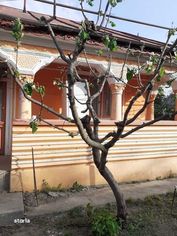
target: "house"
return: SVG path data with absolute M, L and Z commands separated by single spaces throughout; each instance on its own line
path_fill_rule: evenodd
M 46 87 L 46 94 L 43 102 L 55 110 L 72 117 L 70 111 L 65 89 L 58 90 L 52 82 L 58 78 L 65 83 L 66 79 L 66 66 L 61 60 L 46 28 L 36 20 L 41 15 L 3 6 L 0 6 L 0 120 L 0 169 L 5 175 L 6 182 L 9 186 L 10 191 L 34 190 L 33 156 L 36 173 L 37 186 L 39 190 L 44 179 L 51 187 L 60 184 L 67 186 L 71 185 L 76 181 L 84 185 L 104 184 L 104 181 L 94 166 L 91 155 L 91 150 L 78 135 L 72 138 L 65 133 L 43 123 L 40 124 L 37 132 L 33 135 L 29 124 L 31 117 L 39 113 L 40 108 L 27 100 L 13 79 L 9 70 L 9 65 L 15 68 L 16 64 L 16 53 L 14 49 L 16 45 L 11 34 L 12 21 L 17 18 L 21 19 L 24 25 L 25 36 L 19 49 L 18 58 L 18 70 L 23 81 L 33 81 Z M 177 173 L 177 121 L 161 121 L 154 125 L 141 130 L 122 140 L 112 148 L 109 155 L 108 164 L 114 175 L 120 181 L 130 181 L 163 178 Z M 131 87 L 137 83 L 134 78 L 130 83 L 126 79 L 126 74 L 122 69 L 129 43 L 131 42 L 132 54 L 126 63 L 126 67 L 137 66 L 137 59 L 135 55 L 139 54 L 142 44 L 145 48 L 141 60 L 145 62 L 151 53 L 160 53 L 163 43 L 137 36 L 113 30 L 107 29 L 117 40 L 120 49 L 112 54 L 111 76 L 108 80 L 103 92 L 94 105 L 101 120 L 100 131 L 101 136 L 114 129 L 114 122 L 121 119 L 129 101 L 136 91 Z M 50 23 L 54 28 L 56 36 L 65 52 L 69 53 L 73 48 L 79 25 L 76 21 L 58 18 Z M 107 68 L 107 61 L 105 55 L 99 56 L 95 52 L 103 47 L 99 37 L 92 37 L 87 44 L 87 58 L 95 73 L 104 73 Z M 53 114 L 43 110 L 42 114 L 44 119 L 55 125 L 75 131 L 76 127 L 72 124 L 61 120 Z M 138 120 L 126 128 L 128 130 L 142 122 L 153 119 L 154 114 L 152 102 Z M 79 73 L 92 81 L 92 76 L 84 55 L 79 57 Z M 85 100 L 84 86 L 78 82 L 74 89 L 79 100 Z M 131 111 L 133 115 L 142 105 L 145 97 L 140 97 Z M 175 66 L 167 63 L 165 68 L 169 73 L 175 70 Z M 114 77 L 119 77 L 123 72 L 123 81 L 118 82 Z M 146 81 L 149 75 L 145 75 L 142 71 L 142 81 Z M 156 88 L 151 95 L 152 99 L 157 95 Z M 39 99 L 38 95 L 33 93 L 32 98 Z M 177 87 L 174 82 L 173 87 L 175 94 Z M 78 103 L 80 114 L 83 109 Z M 168 74 L 164 79 L 168 80 Z

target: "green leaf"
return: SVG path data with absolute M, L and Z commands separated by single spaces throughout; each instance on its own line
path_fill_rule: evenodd
M 110 50 L 111 51 L 116 51 L 117 49 L 117 40 L 115 39 L 111 39 L 109 44 L 108 47 Z
M 43 97 L 45 94 L 45 86 L 37 86 L 36 89 L 37 92 Z
M 152 72 L 154 67 L 152 65 L 148 65 L 145 69 L 145 70 L 148 74 Z
M 165 69 L 162 67 L 161 66 L 159 73 L 160 77 L 163 77 L 165 74 Z
M 127 72 L 126 77 L 127 77 L 127 81 L 130 81 L 136 73 L 136 69 L 135 68 L 131 69 L 127 68 Z
M 122 0 L 108 0 L 111 6 L 114 7 L 120 2 L 122 2 Z
M 14 76 L 17 78 L 19 78 L 20 74 L 18 70 L 15 70 L 14 72 Z
M 104 55 L 103 54 L 103 50 L 101 49 L 97 51 L 97 55 L 100 56 Z
M 88 5 L 92 7 L 94 4 L 93 5 L 94 0 L 88 0 L 86 1 Z
M 175 29 L 170 29 L 168 33 L 168 35 L 169 37 L 174 36 L 177 30 L 177 29 L 173 28 Z
M 12 35 L 15 39 L 17 42 L 21 41 L 21 40 L 23 36 L 23 25 L 20 20 L 19 18 L 18 18 L 14 20 L 12 28 Z
M 111 27 L 115 27 L 116 25 L 113 21 L 109 21 L 109 22 L 111 25 Z
M 33 122 L 29 122 L 31 123 L 29 124 L 31 129 L 32 129 L 32 133 L 34 134 L 38 129 L 38 125 L 36 121 L 31 121 Z
M 85 40 L 89 39 L 89 33 L 83 30 L 81 30 L 79 36 L 82 41 L 87 41 Z
M 108 48 L 110 41 L 110 39 L 108 35 L 105 35 L 103 38 L 103 42 L 106 48 L 107 46 Z
M 157 80 L 159 83 L 161 79 L 165 74 L 165 70 L 162 66 L 159 71 L 159 73 L 156 80 Z
M 106 48 L 107 47 L 110 51 L 114 51 L 117 50 L 117 40 L 114 38 L 110 38 L 109 35 L 105 35 L 103 38 L 103 42 Z
M 154 55 L 154 53 L 152 54 L 151 55 L 149 59 L 146 63 L 147 65 L 145 69 L 145 70 L 148 74 L 152 72 L 154 68 L 154 65 L 157 64 L 159 59 L 157 55 Z
M 32 95 L 33 87 L 32 88 L 33 84 L 34 83 L 25 83 L 25 86 L 24 84 L 23 89 L 27 95 L 31 96 Z
M 53 80 L 53 85 L 57 86 L 59 88 L 57 89 L 62 89 L 66 87 L 65 83 L 58 80 L 59 79 L 54 79 L 56 80 Z

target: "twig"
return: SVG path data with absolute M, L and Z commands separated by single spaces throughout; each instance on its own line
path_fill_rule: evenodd
M 131 42 L 129 42 L 129 45 L 127 49 L 126 54 L 123 65 L 121 71 L 120 79 L 121 78 L 122 79 L 123 78 L 124 68 L 126 64 L 128 59 L 129 53 L 131 46 Z
M 103 15 L 102 20 L 99 26 L 99 28 L 100 30 L 102 26 L 107 15 L 107 13 L 109 6 L 109 0 L 106 5 L 105 10 Z
M 57 40 L 56 39 L 54 32 L 50 24 L 46 19 L 45 17 L 41 17 L 41 21 L 45 23 L 47 26 L 49 30 L 50 34 L 57 49 L 60 54 L 60 55 L 64 62 L 65 61 L 67 63 L 69 63 L 70 60 L 65 56 L 63 51 L 60 46 Z
M 98 23 L 100 18 L 101 8 L 102 4 L 102 0 L 100 0 L 99 4 L 99 8 L 97 16 L 96 25 L 96 27 Z
M 85 14 L 83 6 L 83 1 L 81 0 L 80 2 L 81 10 L 82 14 L 85 19 L 85 21 L 88 21 L 88 19 L 86 15 Z
M 85 49 L 83 50 L 84 52 L 84 54 L 86 62 L 91 72 L 96 79 L 98 77 L 94 71 L 93 71 L 92 67 L 91 67 L 89 62 L 87 58 L 87 54 Z
M 75 133 L 69 131 L 63 128 L 59 127 L 58 126 L 51 123 L 40 117 L 39 116 L 39 120 L 54 128 L 58 130 L 62 131 L 69 134 L 71 136 L 76 136 L 79 134 L 77 132 Z
M 153 124 L 158 122 L 159 121 L 164 119 L 168 117 L 168 114 L 166 114 L 164 115 L 159 117 L 153 120 L 146 122 L 145 122 L 141 125 L 140 125 L 125 133 L 120 136 L 120 138 L 124 138 L 133 133 L 136 131 L 138 131 L 138 130 L 143 128 L 147 126 L 149 126 Z M 177 112 L 174 112 L 173 115 L 176 115 L 177 113 Z

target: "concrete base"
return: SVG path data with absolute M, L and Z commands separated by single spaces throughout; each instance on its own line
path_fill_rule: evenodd
M 24 216 L 24 212 L 23 197 L 21 192 L 12 193 L 2 192 L 0 194 L 0 224 L 1 226 L 5 225 L 9 225 L 14 224 L 14 220 L 23 218 Z

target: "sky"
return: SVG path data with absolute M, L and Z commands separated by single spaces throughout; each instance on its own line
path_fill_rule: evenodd
M 172 27 L 177 28 L 177 0 L 122 0 L 122 2 L 120 3 L 113 9 L 112 14 L 113 15 L 125 18 L 141 21 L 168 27 Z M 160 41 L 165 41 L 167 36 L 167 31 L 165 30 L 149 27 L 143 25 L 139 25 L 118 20 L 113 20 L 116 24 L 116 29 L 118 30 L 153 39 Z M 27 10 L 36 11 L 42 13 L 52 14 L 52 6 L 32 0 L 26 0 L 27 4 Z M 81 13 L 76 11 L 57 7 L 57 15 L 61 17 L 79 21 L 83 19 Z M 0 0 L 0 4 L 3 5 L 19 8 L 23 8 L 23 0 L 7 0 L 9 1 Z M 79 7 L 79 0 L 59 0 L 56 2 L 72 6 Z M 91 10 L 98 11 L 98 0 L 94 0 L 95 3 Z M 90 19 L 94 20 L 93 16 L 88 15 Z M 106 0 L 103 0 L 103 5 L 105 4 Z M 174 40 L 174 37 L 171 39 Z

